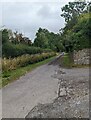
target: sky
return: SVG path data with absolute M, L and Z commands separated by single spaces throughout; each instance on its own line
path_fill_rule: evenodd
M 61 8 L 62 7 L 70 1 L 74 1 L 72 0 L 3 0 L 1 3 L 0 9 L 2 6 L 2 12 L 0 12 L 1 15 L 2 13 L 2 22 L 1 26 L 3 26 L 7 28 L 12 29 L 14 31 L 22 32 L 24 35 L 24 36 L 28 37 L 33 41 L 35 37 L 36 33 L 39 28 L 39 27 L 48 29 L 51 32 L 58 33 L 60 28 L 63 28 L 65 24 L 64 18 L 63 18 L 59 15 L 62 13 Z

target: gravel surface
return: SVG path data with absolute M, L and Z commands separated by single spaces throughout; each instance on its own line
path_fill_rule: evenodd
M 62 68 L 57 65 L 58 61 L 58 58 L 56 62 L 54 61 L 56 60 L 53 61 L 49 64 L 44 65 L 40 67 L 39 67 L 31 72 L 27 73 L 25 76 L 19 77 L 21 78 L 17 80 L 3 88 L 0 92 L 2 91 L 2 117 L 5 118 L 75 118 L 89 118 L 89 68 L 80 68 L 66 69 Z
M 52 103 L 48 104 L 39 104 L 32 109 L 28 114 L 26 117 L 27 118 L 75 118 L 89 118 L 89 68 L 81 68 L 67 69 L 59 68 L 52 77 L 56 78 L 58 81 L 58 86 L 57 97 Z

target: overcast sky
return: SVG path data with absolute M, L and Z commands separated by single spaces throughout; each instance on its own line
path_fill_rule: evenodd
M 43 0 L 11 0 L 13 1 L 7 0 L 3 0 L 2 5 L 2 25 L 5 25 L 6 27 L 7 28 L 21 32 L 26 36 L 33 40 L 35 37 L 36 32 L 39 28 L 40 27 L 45 28 L 52 32 L 58 33 L 60 28 L 64 27 L 64 19 L 60 16 L 61 12 L 61 7 L 68 3 L 70 1 L 74 1 L 72 0 Z

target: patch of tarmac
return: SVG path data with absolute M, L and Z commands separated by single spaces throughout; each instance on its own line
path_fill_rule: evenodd
M 65 69 L 60 67 L 55 73 L 52 77 L 56 78 L 58 81 L 58 85 L 57 96 L 52 103 L 44 104 L 39 104 L 32 109 L 27 115 L 26 118 L 89 118 L 89 68 L 79 68 Z

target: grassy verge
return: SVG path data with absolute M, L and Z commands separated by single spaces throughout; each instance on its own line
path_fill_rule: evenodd
M 2 87 L 4 87 L 6 85 L 11 82 L 19 78 L 20 76 L 25 75 L 27 72 L 31 71 L 39 66 L 46 64 L 47 63 L 54 59 L 55 57 L 52 57 L 40 62 L 34 64 L 28 65 L 26 67 L 21 67 L 17 69 L 12 71 L 5 72 L 2 74 Z M 1 88 L 1 84 L 0 84 L 0 88 Z M 0 83 L 1 83 L 1 82 Z
M 71 58 L 69 54 L 67 54 L 63 56 L 60 60 L 60 66 L 66 68 L 78 68 L 91 67 L 90 65 L 83 65 L 75 64 L 73 63 Z
M 61 57 L 60 62 L 60 66 L 66 68 L 71 68 L 73 64 L 70 58 L 69 54 L 65 54 L 65 55 Z

